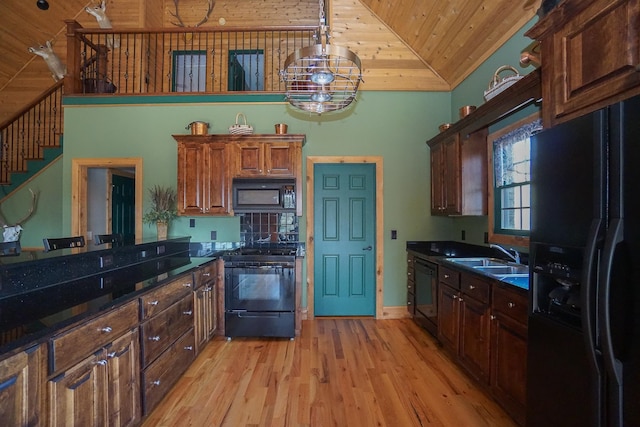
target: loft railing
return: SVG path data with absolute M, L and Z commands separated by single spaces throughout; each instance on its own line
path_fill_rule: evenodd
M 47 147 L 59 147 L 61 134 L 63 126 L 62 99 L 64 92 L 63 81 L 59 81 L 37 99 L 0 125 L 0 184 L 10 184 L 10 174 L 14 172 L 27 172 L 27 160 L 43 159 L 43 150 Z
M 124 95 L 150 94 L 268 92 L 283 93 L 286 87 L 278 75 L 288 55 L 298 49 L 315 43 L 314 35 L 316 26 L 241 28 L 227 28 L 221 27 L 207 28 L 183 27 L 152 30 L 83 29 L 76 21 L 67 21 L 67 74 L 65 78 L 65 94 L 112 93 Z

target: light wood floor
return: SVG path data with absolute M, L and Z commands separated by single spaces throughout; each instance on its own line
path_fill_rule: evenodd
M 183 377 L 144 423 L 144 427 L 159 426 L 314 426 L 318 427 L 425 426 L 471 427 L 476 426 L 516 426 L 503 410 L 484 393 L 442 353 L 434 339 L 408 319 L 396 320 L 348 319 L 319 319 L 304 321 L 301 336 L 294 340 L 238 338 L 228 341 L 220 337 L 209 343 Z

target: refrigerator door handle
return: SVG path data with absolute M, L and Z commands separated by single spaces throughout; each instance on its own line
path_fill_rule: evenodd
M 608 416 L 611 426 L 621 426 L 622 420 L 622 362 L 615 357 L 611 326 L 610 304 L 611 290 L 611 275 L 616 246 L 624 240 L 624 222 L 622 218 L 611 220 L 605 243 L 601 261 L 601 268 L 599 274 L 599 315 L 601 334 L 601 343 L 604 359 L 604 365 L 609 378 L 608 385 L 612 397 L 610 410 Z
M 589 362 L 594 372 L 600 376 L 601 364 L 598 353 L 596 349 L 596 309 L 595 292 L 594 288 L 595 284 L 595 269 L 597 265 L 597 254 L 599 238 L 602 232 L 602 226 L 603 220 L 599 218 L 593 220 L 590 227 L 586 245 L 584 251 L 584 257 L 585 263 L 581 278 L 583 289 L 581 295 L 581 303 L 584 308 L 582 311 L 582 322 L 584 333 L 583 335 L 589 358 Z

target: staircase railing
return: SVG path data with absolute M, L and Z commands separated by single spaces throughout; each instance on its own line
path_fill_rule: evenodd
M 43 159 L 43 150 L 47 147 L 59 147 L 63 126 L 62 99 L 64 92 L 64 86 L 63 81 L 59 81 L 49 89 L 43 93 L 41 97 L 28 105 L 0 125 L 0 184 L 10 184 L 10 174 L 16 172 L 27 172 L 27 161 Z

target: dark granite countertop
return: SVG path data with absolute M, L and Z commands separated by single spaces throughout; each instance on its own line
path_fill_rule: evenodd
M 58 285 L 35 289 L 2 299 L 0 301 L 0 355 L 43 338 L 62 328 L 131 300 L 163 283 L 212 261 L 216 257 L 191 257 L 184 254 L 180 256 L 170 256 L 75 280 Z
M 452 261 L 447 261 L 446 258 L 479 257 L 488 257 L 502 259 L 506 261 L 510 261 L 499 251 L 490 247 L 470 244 L 452 241 L 407 241 L 406 247 L 407 251 L 411 251 L 435 262 L 446 264 L 452 267 L 470 272 L 481 276 L 490 278 L 520 289 L 528 291 L 528 281 L 524 282 L 520 280 L 508 279 L 499 279 L 495 277 L 470 268 L 465 267 Z

